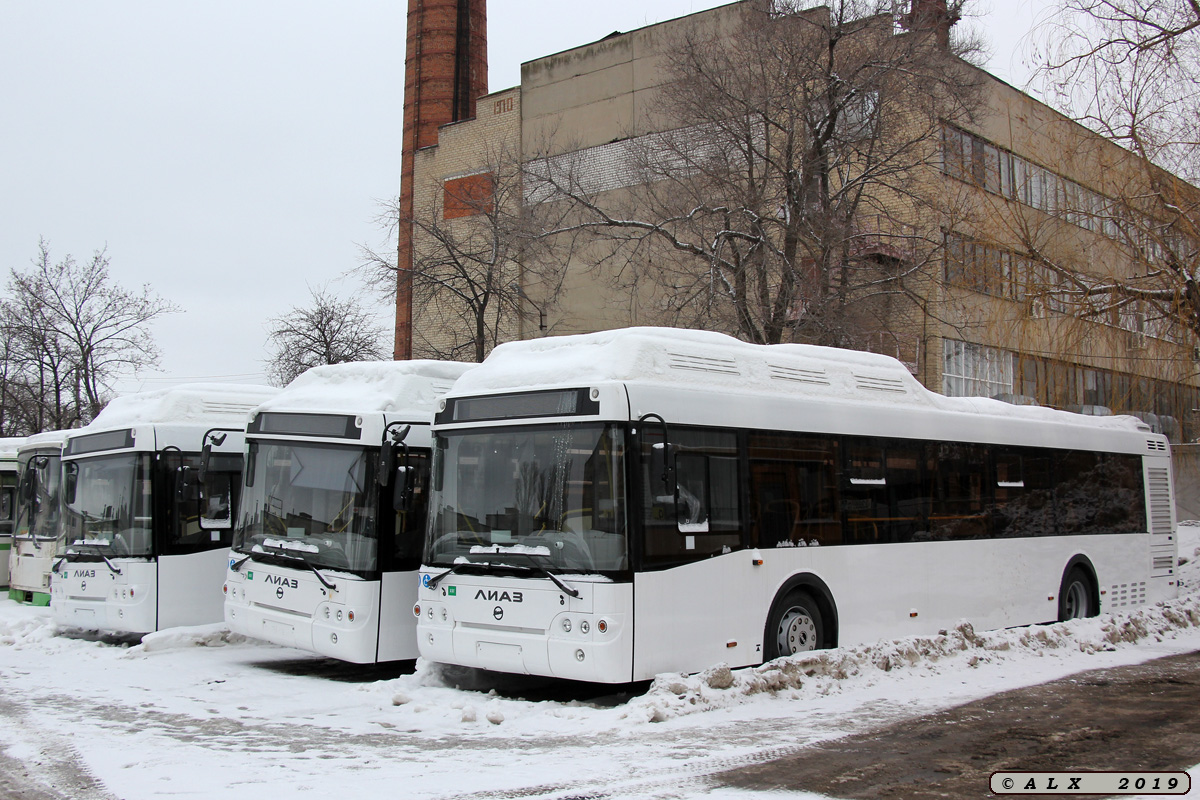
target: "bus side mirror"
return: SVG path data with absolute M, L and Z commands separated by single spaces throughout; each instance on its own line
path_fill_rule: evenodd
M 380 454 L 380 458 L 377 471 L 377 481 L 381 487 L 386 487 L 389 480 L 394 469 L 396 452 L 396 447 L 386 442 L 381 445 Z
M 393 488 L 392 504 L 395 511 L 403 513 L 409 511 L 411 504 L 411 490 L 410 481 L 411 468 L 403 465 L 395 468 L 395 477 Z
M 656 443 L 651 445 L 650 462 L 650 473 L 651 487 L 655 486 L 655 481 L 661 481 L 663 495 L 675 495 L 675 477 L 676 445 L 669 443 Z
M 22 501 L 27 503 L 33 500 L 35 493 L 36 474 L 32 468 L 27 468 L 21 480 L 19 497 Z
M 73 463 L 69 463 L 64 466 L 63 487 L 63 499 L 66 504 L 75 503 L 78 477 L 78 466 Z
M 214 444 L 218 446 L 222 445 L 227 438 L 227 434 L 223 432 L 208 431 L 205 436 L 201 454 L 198 479 L 198 483 L 203 484 L 205 481 L 209 467 L 212 450 Z
M 197 474 L 197 470 L 189 466 L 182 466 L 177 468 L 176 497 L 177 502 L 182 503 L 197 496 L 199 487 L 202 481 L 202 474 L 203 468 L 201 468 L 201 474 Z
M 397 428 L 398 423 L 392 423 L 385 431 L 380 450 L 380 459 L 377 472 L 377 482 L 382 487 L 386 487 L 395 468 L 397 451 L 404 447 L 405 453 L 405 461 L 407 461 L 407 447 L 403 442 L 411 428 L 410 424 Z

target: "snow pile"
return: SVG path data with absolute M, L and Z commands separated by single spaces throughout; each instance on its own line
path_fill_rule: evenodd
M 232 632 L 222 623 L 206 625 L 172 628 L 159 631 L 143 636 L 140 644 L 130 648 L 125 655 L 129 657 L 140 657 L 149 653 L 198 647 L 221 647 L 232 644 L 241 644 L 247 642 L 247 637 Z
M 15 649 L 21 649 L 32 646 L 40 646 L 52 641 L 57 633 L 53 619 L 48 614 L 30 614 L 0 618 L 0 646 L 11 647 Z
M 437 398 L 449 391 L 460 375 L 477 365 L 459 362 L 424 360 L 398 361 L 356 362 L 311 368 L 296 378 L 276 396 L 262 403 L 255 412 L 306 411 L 323 411 L 361 414 L 372 411 L 414 415 L 422 421 L 430 416 Z
M 25 438 L 21 437 L 4 437 L 0 439 L 0 460 L 12 461 L 16 459 L 19 447 L 25 442 Z
M 65 442 L 68 431 L 62 430 L 55 430 L 32 435 L 23 441 L 19 448 L 20 453 L 41 449 L 60 450 Z
M 226 420 L 244 425 L 246 415 L 253 408 L 279 392 L 278 388 L 252 385 L 209 383 L 192 383 L 165 389 L 131 394 L 114 398 L 83 431 L 91 432 L 148 423 L 202 423 L 213 424 L 221 420 Z
M 729 707 L 761 693 L 783 695 L 792 699 L 828 695 L 879 682 L 889 673 L 906 670 L 920 670 L 936 673 L 1055 655 L 1093 654 L 1147 641 L 1163 641 L 1187 629 L 1200 627 L 1200 595 L 1191 594 L 1150 608 L 1049 625 L 979 632 L 966 622 L 932 637 L 912 637 L 782 658 L 757 667 L 732 670 L 721 664 L 696 675 L 663 674 L 656 677 L 647 693 L 626 705 L 627 717 L 655 722 L 693 713 Z

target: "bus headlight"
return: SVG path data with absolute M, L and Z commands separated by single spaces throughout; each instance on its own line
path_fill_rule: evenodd
M 590 626 L 589 621 L 585 620 L 580 623 L 580 629 L 583 634 L 588 634 L 590 631 Z
M 569 633 L 572 629 L 572 624 L 569 618 L 564 618 L 561 623 L 563 631 Z
M 575 652 L 575 656 L 577 661 L 581 662 L 585 660 L 585 652 L 581 649 L 577 649 Z

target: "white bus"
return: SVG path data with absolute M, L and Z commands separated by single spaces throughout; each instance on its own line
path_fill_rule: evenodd
M 222 618 L 221 584 L 228 556 L 241 473 L 246 413 L 279 390 L 243 385 L 193 384 L 116 398 L 85 428 L 68 432 L 62 455 L 62 505 L 64 542 L 51 573 L 51 608 L 59 626 L 143 634 L 170 627 L 220 622 Z
M 416 659 L 415 623 L 411 615 L 425 527 L 429 465 L 429 427 L 437 395 L 444 394 L 469 365 L 452 362 L 408 361 L 352 363 L 312 368 L 252 413 L 247 428 L 246 466 L 240 514 L 226 577 L 225 620 L 233 632 L 355 663 Z
M 22 443 L 18 450 L 18 462 L 20 477 L 17 506 L 17 521 L 10 561 L 9 597 L 15 601 L 46 607 L 50 601 L 50 573 L 61 543 L 60 488 L 60 459 L 66 431 L 50 431 L 31 436 Z
M 8 581 L 17 503 L 18 465 L 17 458 L 18 448 L 24 439 L 20 437 L 0 438 L 0 588 L 4 588 Z
M 1131 417 L 1089 417 L 978 398 L 949 398 L 926 391 L 898 361 L 878 355 L 798 345 L 752 346 L 719 334 L 644 328 L 499 345 L 482 365 L 458 381 L 435 418 L 434 485 L 417 612 L 420 655 L 435 662 L 596 682 L 630 682 L 668 671 L 695 672 L 720 662 L 744 667 L 801 651 L 935 632 L 965 619 L 986 630 L 1137 607 L 1175 594 L 1176 548 L 1168 440 Z

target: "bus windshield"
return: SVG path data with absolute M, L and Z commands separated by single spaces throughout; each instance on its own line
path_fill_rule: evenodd
M 378 569 L 377 512 L 378 501 L 377 450 L 337 445 L 253 441 L 249 444 L 239 522 L 234 538 L 234 549 L 245 554 L 268 553 L 308 562 L 311 566 L 360 573 Z
M 47 539 L 57 538 L 60 511 L 59 504 L 60 456 L 56 454 L 38 454 L 21 458 L 21 491 L 18 502 L 16 532 L 17 536 Z
M 430 510 L 433 516 L 424 564 L 447 566 L 464 563 L 582 573 L 624 570 L 628 566 L 623 472 L 624 438 L 622 429 L 613 425 L 566 424 L 546 427 L 452 433 L 438 436 Z
M 149 454 L 126 453 L 118 455 L 90 457 L 66 462 L 64 472 L 67 482 L 63 507 L 66 549 L 76 553 L 94 553 L 106 556 L 153 556 L 152 525 L 152 486 Z

